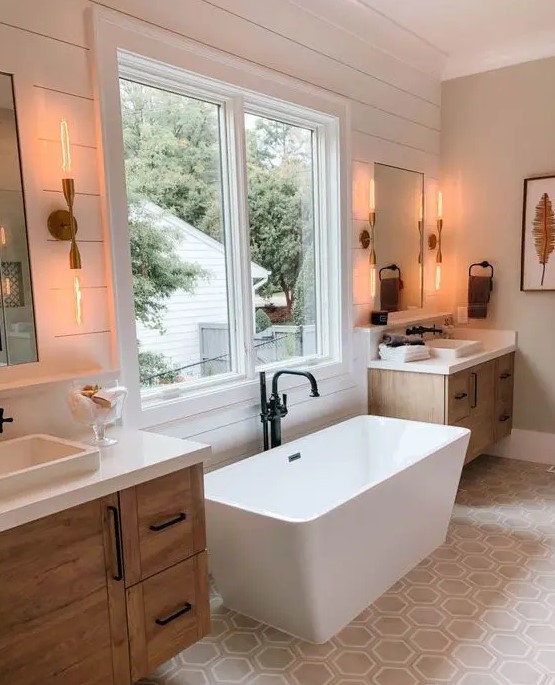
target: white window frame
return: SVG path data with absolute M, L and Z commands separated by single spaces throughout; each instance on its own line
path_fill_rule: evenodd
M 318 286 L 318 319 L 325 357 L 291 359 L 263 367 L 268 372 L 284 367 L 309 366 L 319 382 L 339 382 L 352 368 L 351 352 L 350 217 L 349 105 L 345 100 L 298 81 L 108 10 L 95 9 L 92 21 L 95 61 L 97 115 L 103 170 L 106 225 L 110 227 L 112 283 L 115 306 L 114 318 L 121 365 L 122 381 L 130 389 L 125 418 L 127 424 L 143 428 L 218 409 L 233 403 L 249 402 L 258 397 L 258 378 L 254 376 L 253 321 L 250 298 L 250 264 L 248 207 L 246 201 L 246 176 L 244 112 L 262 115 L 314 130 L 315 185 L 320 197 L 315 203 L 316 264 L 320 282 L 328 285 L 325 292 Z M 228 295 L 232 311 L 229 316 L 230 332 L 235 323 L 236 329 L 230 336 L 238 372 L 197 384 L 177 384 L 164 391 L 152 392 L 153 401 L 143 405 L 139 380 L 132 277 L 127 220 L 127 201 L 119 86 L 120 76 L 149 85 L 200 98 L 221 105 L 226 125 L 221 135 L 228 141 L 222 148 L 222 154 L 229 154 L 230 177 L 223 182 L 224 207 L 232 238 L 226 241 L 226 256 L 232 269 L 239 265 L 241 280 Z M 293 389 L 300 381 L 289 376 L 282 385 Z

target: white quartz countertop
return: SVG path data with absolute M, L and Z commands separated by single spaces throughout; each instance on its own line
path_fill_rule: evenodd
M 100 450 L 101 462 L 99 469 L 84 476 L 51 483 L 47 486 L 17 493 L 12 496 L 1 496 L 0 501 L 0 532 L 141 483 L 154 479 L 207 460 L 211 449 L 208 445 L 192 441 L 179 439 L 144 431 L 112 428 L 109 435 L 118 439 L 118 444 Z
M 463 330 L 455 330 L 455 339 L 482 340 L 483 348 L 480 352 L 466 356 L 452 359 L 433 357 L 426 360 L 411 362 L 385 361 L 380 359 L 370 360 L 367 368 L 375 369 L 403 371 L 441 375 L 450 375 L 515 351 L 516 347 L 516 331 L 481 329 L 465 329 Z

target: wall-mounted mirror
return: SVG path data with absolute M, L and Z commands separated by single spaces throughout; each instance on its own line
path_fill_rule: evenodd
M 0 366 L 19 364 L 37 361 L 37 351 L 25 211 L 16 114 L 12 76 L 0 73 L 0 292 L 1 310 L 0 325 Z
M 378 274 L 377 293 L 381 308 L 391 312 L 423 307 L 423 216 L 424 174 L 382 164 L 374 164 L 374 173 L 376 212 L 375 235 L 375 247 Z

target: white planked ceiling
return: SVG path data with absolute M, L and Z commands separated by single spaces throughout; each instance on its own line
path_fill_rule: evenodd
M 385 16 L 443 53 L 444 63 L 443 77 L 448 78 L 555 55 L 555 0 L 360 0 L 363 4 Z
M 367 40 L 398 58 L 431 74 L 447 79 L 555 55 L 555 0 L 288 0 L 311 10 L 359 35 L 366 33 Z

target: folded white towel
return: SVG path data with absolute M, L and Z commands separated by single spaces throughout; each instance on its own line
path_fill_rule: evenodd
M 122 386 L 116 386 L 116 387 L 101 389 L 96 392 L 91 398 L 92 401 L 105 408 L 113 408 L 120 398 L 127 396 L 127 389 Z
M 380 358 L 387 361 L 406 362 L 425 360 L 431 357 L 430 351 L 428 347 L 424 345 L 407 345 L 396 347 L 389 347 L 384 344 L 379 344 L 379 354 Z

